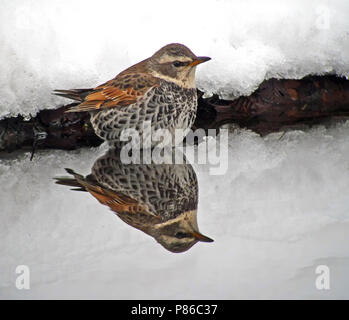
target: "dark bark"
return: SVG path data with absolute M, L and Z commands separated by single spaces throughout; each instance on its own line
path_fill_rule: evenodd
M 232 101 L 222 100 L 215 96 L 207 99 L 199 98 L 198 111 L 198 116 L 195 126 L 205 128 L 217 128 L 223 124 L 228 123 L 235 123 L 242 127 L 250 129 L 262 135 L 277 131 L 283 128 L 294 127 L 301 124 L 305 124 L 309 125 L 321 123 L 329 119 L 349 119 L 349 81 L 343 78 L 332 76 L 312 76 L 299 80 L 282 80 L 272 79 L 264 81 L 256 91 L 251 95 L 247 97 L 241 97 Z
M 282 80 L 272 79 L 264 81 L 254 93 L 247 97 L 241 97 L 233 101 L 219 99 L 217 95 L 204 99 L 200 90 L 199 93 L 197 118 L 193 128 L 202 128 L 206 129 L 217 128 L 226 123 L 234 123 L 242 127 L 250 129 L 262 135 L 300 125 L 309 125 L 321 123 L 328 119 L 349 119 L 349 83 L 346 79 L 333 76 L 312 76 L 299 80 Z M 43 110 L 26 122 L 21 116 L 14 118 L 8 118 L 0 121 L 0 151 L 12 151 L 27 146 L 37 148 L 75 149 L 86 146 L 98 146 L 102 142 L 94 133 L 89 121 L 89 113 L 64 113 L 65 109 L 75 104 L 70 104 L 54 110 Z
M 76 104 L 70 104 L 54 110 L 43 110 L 29 120 L 24 120 L 22 116 L 14 118 L 8 118 L 0 121 L 0 150 L 6 151 L 10 152 L 25 147 L 30 147 L 43 149 L 50 148 L 70 150 L 86 146 L 98 146 L 103 142 L 100 138 L 96 136 L 90 124 L 88 113 L 65 113 L 64 111 L 69 107 Z

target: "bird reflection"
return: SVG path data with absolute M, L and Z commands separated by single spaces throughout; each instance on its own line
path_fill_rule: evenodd
M 55 178 L 57 184 L 75 187 L 71 190 L 87 191 L 102 204 L 108 206 L 118 217 L 129 225 L 142 231 L 151 236 L 166 249 L 172 252 L 177 253 L 186 251 L 199 241 L 206 242 L 212 242 L 213 240 L 203 235 L 199 231 L 197 223 L 198 183 L 194 169 L 189 163 L 177 164 L 157 164 L 153 162 L 149 164 L 125 164 L 121 161 L 119 152 L 112 148 L 103 156 L 96 160 L 91 170 L 91 174 L 85 177 L 75 172 L 71 169 L 66 169 L 70 177 Z

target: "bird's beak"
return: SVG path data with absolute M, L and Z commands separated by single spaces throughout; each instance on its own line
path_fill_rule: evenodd
M 211 60 L 211 58 L 210 57 L 200 56 L 202 57 L 198 57 L 191 62 L 188 66 L 192 67 L 207 61 Z
M 213 242 L 214 240 L 208 237 L 201 234 L 202 233 L 197 232 L 193 231 L 195 232 L 192 232 L 192 234 L 196 240 L 203 242 Z

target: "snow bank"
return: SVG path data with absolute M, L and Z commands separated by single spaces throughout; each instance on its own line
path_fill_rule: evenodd
M 347 0 L 327 1 L 323 0 L 265 1 L 202 1 L 198 2 L 180 1 L 169 3 L 161 1 L 55 0 L 1 0 L 0 5 L 0 117 L 18 114 L 35 114 L 39 108 L 53 108 L 64 100 L 50 95 L 51 90 L 57 88 L 91 87 L 111 78 L 128 66 L 145 58 L 167 43 L 180 42 L 190 47 L 196 54 L 212 56 L 212 61 L 198 68 L 198 87 L 208 93 L 215 92 L 226 98 L 235 95 L 248 95 L 265 79 L 272 77 L 287 78 L 300 78 L 308 74 L 336 73 L 340 75 L 348 75 L 349 67 L 349 4 Z
M 68 167 L 87 175 L 93 163 L 105 151 L 103 147 L 70 152 L 38 152 L 33 162 L 29 161 L 30 153 L 16 160 L 0 160 L 1 209 L 0 220 L 0 274 L 0 298 L 77 298 L 180 299 L 275 298 L 348 298 L 349 274 L 349 251 L 347 238 L 349 233 L 349 162 L 349 123 L 325 129 L 321 126 L 305 132 L 295 131 L 287 133 L 281 140 L 279 133 L 262 138 L 247 130 L 233 131 L 230 136 L 229 172 L 224 176 L 209 176 L 207 166 L 195 166 L 199 184 L 198 222 L 200 230 L 216 241 L 210 244 L 200 242 L 184 254 L 174 254 L 165 250 L 150 237 L 124 223 L 87 193 L 74 192 L 63 186 L 55 185 L 51 177 L 64 175 L 64 168 Z M 331 270 L 331 291 L 320 291 L 315 288 L 316 266 L 326 264 Z M 20 264 L 28 265 L 31 271 L 31 290 L 15 289 L 15 267 Z

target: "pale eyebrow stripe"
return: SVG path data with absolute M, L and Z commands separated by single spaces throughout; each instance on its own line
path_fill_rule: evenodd
M 187 57 L 176 56 L 165 54 L 159 61 L 160 63 L 171 62 L 177 61 L 184 62 L 191 62 L 192 60 L 191 58 Z

